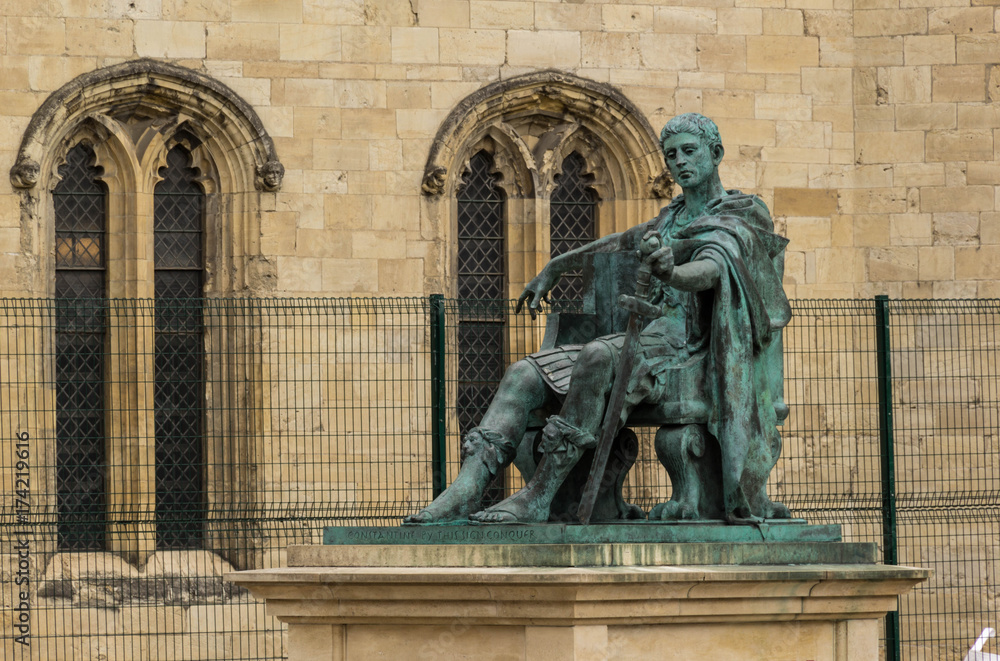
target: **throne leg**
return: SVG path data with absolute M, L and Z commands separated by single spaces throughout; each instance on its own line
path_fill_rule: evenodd
M 702 423 L 685 425 L 667 425 L 660 428 L 655 437 L 655 449 L 660 462 L 666 469 L 672 485 L 671 500 L 655 506 L 649 515 L 650 519 L 669 520 L 723 519 L 725 514 L 721 481 L 721 458 L 718 442 Z

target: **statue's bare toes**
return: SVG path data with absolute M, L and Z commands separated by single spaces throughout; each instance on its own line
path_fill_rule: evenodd
M 687 505 L 682 505 L 675 501 L 668 501 L 655 506 L 649 515 L 649 520 L 654 520 L 671 521 L 696 518 L 691 507 Z
M 434 518 L 427 510 L 422 510 L 419 512 L 412 515 L 405 516 L 403 520 L 403 524 L 425 524 L 433 522 Z
M 504 511 L 486 510 L 469 515 L 470 520 L 480 523 L 517 523 L 518 519 L 514 514 Z

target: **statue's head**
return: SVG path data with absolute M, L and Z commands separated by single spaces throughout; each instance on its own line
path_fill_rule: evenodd
M 661 133 L 660 144 L 667 167 L 674 180 L 686 191 L 696 189 L 704 185 L 718 185 L 718 167 L 724 154 L 724 150 L 717 126 L 711 119 L 695 113 L 686 113 L 673 118 L 664 127 Z
M 660 145 L 662 150 L 666 141 L 671 137 L 683 133 L 687 133 L 701 138 L 713 152 L 716 146 L 721 147 L 722 143 L 718 127 L 713 120 L 698 113 L 686 113 L 674 117 L 665 124 L 660 135 Z

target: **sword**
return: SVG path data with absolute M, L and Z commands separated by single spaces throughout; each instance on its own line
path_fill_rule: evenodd
M 642 317 L 653 319 L 661 316 L 661 310 L 647 301 L 652 269 L 645 259 L 662 246 L 660 233 L 653 231 L 640 242 L 640 256 L 642 260 L 639 268 L 635 296 L 620 295 L 618 305 L 629 310 L 630 314 L 613 387 L 603 420 L 602 431 L 581 499 L 577 515 L 582 524 L 589 524 L 618 427 L 617 422 L 621 414 L 635 359 Z

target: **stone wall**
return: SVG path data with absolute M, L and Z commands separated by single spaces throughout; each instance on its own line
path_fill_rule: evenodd
M 786 266 L 786 291 L 795 298 L 868 296 L 882 292 L 897 297 L 997 297 L 1000 272 L 1000 136 L 999 0 L 683 0 L 668 7 L 663 2 L 452 0 L 7 0 L 0 3 L 0 173 L 12 168 L 31 117 L 51 94 L 82 74 L 137 58 L 159 58 L 212 77 L 235 91 L 258 114 L 286 170 L 280 190 L 219 195 L 218 208 L 238 208 L 252 234 L 242 244 L 267 286 L 246 285 L 249 292 L 309 296 L 422 296 L 454 292 L 455 248 L 447 199 L 423 194 L 424 170 L 441 124 L 464 98 L 491 83 L 550 68 L 614 86 L 657 128 L 676 113 L 699 111 L 718 121 L 727 153 L 722 170 L 725 185 L 758 194 L 771 206 L 779 229 L 791 239 Z M 51 295 L 52 225 L 44 212 L 45 192 L 25 193 L 0 176 L 0 296 Z M 546 253 L 544 232 L 509 245 L 508 263 L 523 265 Z M 649 193 L 616 217 L 633 219 L 664 201 Z M 527 209 L 533 201 L 519 200 L 509 209 Z M 9 438 L 4 436 L 0 450 L 10 458 Z M 226 600 L 198 607 L 228 609 Z
M 163 58 L 214 77 L 240 94 L 259 114 L 288 170 L 281 190 L 260 199 L 262 254 L 275 269 L 278 293 L 419 295 L 448 290 L 453 248 L 420 192 L 422 171 L 439 125 L 458 101 L 490 82 L 551 67 L 615 86 L 642 111 L 655 129 L 676 112 L 700 111 L 719 121 L 727 151 L 724 182 L 764 197 L 791 241 L 787 272 L 789 294 L 798 297 L 869 295 L 880 291 L 898 296 L 994 296 L 998 245 L 994 132 L 1000 125 L 995 101 L 1000 84 L 993 62 L 998 45 L 991 0 L 902 0 L 716 0 L 672 6 L 591 2 L 576 3 L 474 0 L 269 0 L 110 0 L 103 2 L 6 2 L 0 85 L 0 170 L 10 168 L 29 118 L 49 94 L 79 74 L 135 57 Z M 0 280 L 7 295 L 45 293 L 32 253 L 49 250 L 46 239 L 21 220 L 19 197 L 5 180 L 0 182 Z

